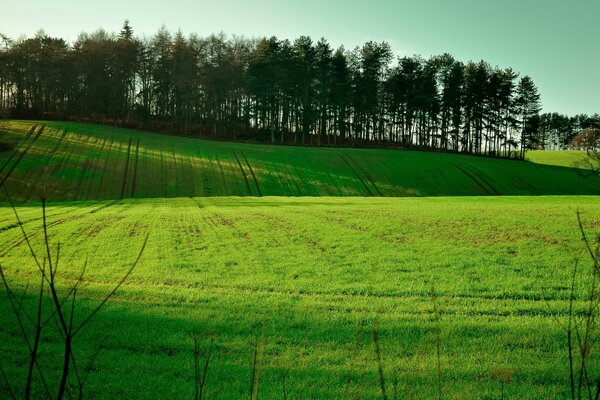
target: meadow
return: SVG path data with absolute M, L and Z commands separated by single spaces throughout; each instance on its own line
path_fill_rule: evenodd
M 580 162 L 586 158 L 586 151 L 580 150 L 534 150 L 526 152 L 526 159 L 531 162 L 535 163 L 568 167 L 573 167 L 579 165 Z
M 88 266 L 78 297 L 77 317 L 93 307 L 132 262 L 147 232 L 151 235 L 140 265 L 76 343 L 75 350 L 82 358 L 90 356 L 98 344 L 103 344 L 86 388 L 90 398 L 191 398 L 194 389 L 191 334 L 199 334 L 205 350 L 212 336 L 216 343 L 208 374 L 205 398 L 224 399 L 248 396 L 253 350 L 264 320 L 266 327 L 260 389 L 262 398 L 280 398 L 284 381 L 289 398 L 374 398 L 380 395 L 371 332 L 377 329 L 390 393 L 395 379 L 402 398 L 424 398 L 436 395 L 436 330 L 431 293 L 433 285 L 440 308 L 441 379 L 444 398 L 498 398 L 500 391 L 499 373 L 509 373 L 512 382 L 505 386 L 506 398 L 562 398 L 568 389 L 566 336 L 560 324 L 566 321 L 570 280 L 575 258 L 586 259 L 574 213 L 581 210 L 586 229 L 597 230 L 600 217 L 600 200 L 596 197 L 421 198 L 417 199 L 311 198 L 187 198 L 53 204 L 48 210 L 51 244 L 62 243 L 59 279 L 65 286 L 77 278 L 87 256 Z M 17 294 L 37 281 L 37 274 L 9 208 L 1 209 L 0 259 Z M 8 303 L 3 300 L 0 346 L 11 381 L 24 380 L 19 361 L 28 356 L 15 330 Z M 42 251 L 40 206 L 17 207 L 37 251 Z M 56 363 L 61 343 L 55 335 L 47 339 L 40 359 Z M 29 307 L 35 307 L 35 297 L 30 293 Z
M 0 141 L 15 150 L 0 152 L 0 175 L 15 199 L 21 201 L 38 201 L 42 193 L 51 201 L 72 201 L 135 198 L 238 196 L 408 196 L 571 195 L 600 194 L 598 180 L 583 178 L 575 169 L 524 162 L 454 154 L 380 149 L 312 148 L 231 143 L 170 136 L 97 125 L 66 122 L 7 121 L 0 123 Z
M 86 384 L 85 398 L 159 398 L 188 399 L 194 396 L 193 336 L 200 339 L 203 362 L 214 340 L 203 399 L 249 398 L 253 371 L 260 376 L 259 398 L 320 399 L 381 398 L 380 366 L 389 398 L 412 398 L 543 399 L 569 396 L 567 337 L 563 328 L 568 319 L 571 276 L 577 259 L 580 265 L 575 310 L 580 313 L 586 306 L 585 283 L 591 269 L 575 216 L 580 211 L 584 227 L 592 236 L 600 231 L 600 183 L 569 168 L 451 154 L 390 150 L 300 148 L 214 142 L 77 123 L 8 121 L 1 124 L 0 139 L 14 150 L 0 153 L 2 173 L 34 250 L 42 257 L 44 247 L 41 204 L 35 200 L 45 191 L 50 201 L 47 210 L 51 249 L 61 243 L 57 282 L 63 296 L 88 264 L 77 297 L 74 321 L 79 323 L 114 286 L 134 260 L 147 234 L 149 239 L 139 264 L 123 285 L 74 341 L 74 353 L 84 364 L 101 346 Z M 11 287 L 33 316 L 39 277 L 12 208 L 5 203 L 0 209 L 0 261 Z M 0 367 L 17 388 L 26 377 L 28 354 L 4 290 L 0 294 Z M 49 368 L 46 379 L 55 383 L 60 371 L 62 338 L 50 327 L 44 333 L 39 360 Z M 43 398 L 41 383 L 34 380 L 34 395 Z M 0 379 L 0 398 L 9 391 Z M 50 303 L 45 303 L 44 314 L 50 314 Z M 600 349 L 595 339 L 592 355 Z M 255 351 L 261 354 L 254 368 Z M 600 372 L 591 364 L 594 377 Z

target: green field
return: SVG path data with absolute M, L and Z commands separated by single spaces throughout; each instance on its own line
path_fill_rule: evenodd
M 369 334 L 374 327 L 379 331 L 386 375 L 397 377 L 404 398 L 426 398 L 435 394 L 436 380 L 431 288 L 434 283 L 441 309 L 442 383 L 446 398 L 463 398 L 467 392 L 478 398 L 497 398 L 500 384 L 492 377 L 497 369 L 509 370 L 513 381 L 505 388 L 507 398 L 562 398 L 567 389 L 566 337 L 555 317 L 565 323 L 569 282 L 575 256 L 586 260 L 576 225 L 575 210 L 581 210 L 588 229 L 597 229 L 600 218 L 600 199 L 596 197 L 419 198 L 415 199 L 313 198 L 217 198 L 134 200 L 118 202 L 57 204 L 49 209 L 51 242 L 62 242 L 60 280 L 68 283 L 77 277 L 86 256 L 90 259 L 84 287 L 78 295 L 81 309 L 89 309 L 115 282 L 136 254 L 146 233 L 151 237 L 141 263 L 125 285 L 77 342 L 76 351 L 85 358 L 99 342 L 104 345 L 88 384 L 88 394 L 94 398 L 190 398 L 193 389 L 192 332 L 216 336 L 216 351 L 208 375 L 207 399 L 244 398 L 249 387 L 252 344 L 258 336 L 263 319 L 267 324 L 261 394 L 266 398 L 280 398 L 283 375 L 291 398 L 347 398 L 361 392 L 361 398 L 374 398 L 378 392 L 375 357 Z M 38 279 L 10 210 L 2 209 L 1 260 L 19 294 L 25 285 Z M 3 322 L 0 345 L 9 365 L 27 356 L 22 345 Z M 41 249 L 39 206 L 18 208 L 36 248 Z M 45 348 L 43 357 L 50 360 L 58 338 L 52 337 Z M 15 368 L 8 372 L 12 378 L 24 379 Z M 10 315 L 7 302 L 3 301 L 1 315 Z
M 217 196 L 404 196 L 534 195 L 600 194 L 600 182 L 594 178 L 582 178 L 575 169 L 522 162 L 452 154 L 390 150 L 310 148 L 230 143 L 184 138 L 88 124 L 53 122 L 10 121 L 0 124 L 0 142 L 12 144 L 16 150 L 0 153 L 0 176 L 7 177 L 7 184 L 14 198 L 23 201 L 36 201 L 44 191 L 48 199 L 54 201 L 73 201 L 106 199 Z
M 532 151 L 528 151 L 526 155 L 526 159 L 534 163 L 567 167 L 573 167 L 586 158 L 586 152 L 578 150 L 536 150 Z
M 259 398 L 291 399 L 381 399 L 372 330 L 377 330 L 389 398 L 396 387 L 402 399 L 436 398 L 439 387 L 445 399 L 550 399 L 567 397 L 569 388 L 566 332 L 571 276 L 577 258 L 580 262 L 580 282 L 584 283 L 590 268 L 577 224 L 578 210 L 591 237 L 600 231 L 600 183 L 597 178 L 583 178 L 572 168 L 460 155 L 393 150 L 307 148 L 215 142 L 78 123 L 6 121 L 0 125 L 0 140 L 14 149 L 0 154 L 0 175 L 17 204 L 17 212 L 36 252 L 43 258 L 42 210 L 37 200 L 44 189 L 49 199 L 48 224 L 51 247 L 61 244 L 58 280 L 62 295 L 75 282 L 87 258 L 88 266 L 76 300 L 75 323 L 82 320 L 117 282 L 134 259 L 148 233 L 149 240 L 141 261 L 125 284 L 75 340 L 75 354 L 82 364 L 103 344 L 86 384 L 86 398 L 191 399 L 194 393 L 193 335 L 200 335 L 203 351 L 213 337 L 215 345 L 207 377 L 205 399 L 249 398 L 253 352 L 265 325 Z M 39 277 L 11 207 L 0 206 L 0 262 L 15 293 L 25 301 L 24 309 L 34 316 Z M 29 357 L 5 292 L 0 290 L 0 366 L 10 382 L 24 383 Z M 49 367 L 46 380 L 56 383 L 62 356 L 61 339 L 51 325 L 43 335 L 40 362 Z M 584 311 L 586 291 L 577 289 L 576 312 Z M 436 343 L 440 344 L 441 380 L 437 376 Z M 35 379 L 34 397 L 43 397 L 41 383 Z M 600 338 L 593 337 L 592 356 L 600 350 Z M 6 385 L 0 378 L 0 399 L 8 396 Z M 433 309 L 440 308 L 439 327 Z M 600 371 L 592 364 L 593 377 Z

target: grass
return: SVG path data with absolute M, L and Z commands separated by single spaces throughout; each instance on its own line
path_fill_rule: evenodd
M 77 315 L 82 317 L 107 293 L 131 262 L 148 232 L 150 239 L 140 265 L 74 345 L 82 360 L 103 343 L 86 391 L 91 398 L 192 398 L 195 390 L 194 337 L 200 337 L 200 350 L 207 352 L 213 336 L 215 340 L 204 389 L 204 399 L 248 398 L 257 339 L 264 335 L 261 353 L 260 398 L 282 398 L 283 382 L 289 399 L 379 398 L 382 371 L 389 395 L 396 380 L 402 398 L 456 398 L 513 398 L 564 398 L 569 392 L 566 337 L 557 320 L 567 323 L 573 258 L 586 259 L 577 226 L 576 211 L 580 210 L 586 228 L 595 234 L 599 231 L 600 198 L 593 196 L 525 197 L 383 198 L 255 198 L 215 197 L 55 203 L 48 209 L 51 243 L 62 243 L 58 280 L 65 283 L 76 279 L 86 257 L 90 257 L 83 287 L 79 290 Z M 0 207 L 0 260 L 19 295 L 37 276 L 10 209 Z M 4 292 L 0 296 L 0 349 L 2 364 L 11 380 L 23 381 L 25 349 L 15 330 Z M 36 249 L 42 249 L 40 206 L 34 203 L 17 207 Z M 40 357 L 49 363 L 55 362 L 61 338 L 51 336 L 44 339 Z M 584 308 L 584 292 L 577 292 L 576 309 Z M 35 308 L 35 295 L 30 289 L 26 307 Z M 371 342 L 376 330 L 377 347 Z
M 408 398 L 561 398 L 569 395 L 566 334 L 560 325 L 568 320 L 571 276 L 575 258 L 586 260 L 575 213 L 581 210 L 586 229 L 596 235 L 600 223 L 600 180 L 581 177 L 563 152 L 527 153 L 534 163 L 450 154 L 378 149 L 307 148 L 230 143 L 175 137 L 97 125 L 67 122 L 1 121 L 0 126 L 0 177 L 18 203 L 18 211 L 36 249 L 43 250 L 41 208 L 37 201 L 43 194 L 52 202 L 48 210 L 51 243 L 62 243 L 58 279 L 65 287 L 76 280 L 87 258 L 88 262 L 84 283 L 77 293 L 76 321 L 84 318 L 123 275 L 149 232 L 150 238 L 140 264 L 117 293 L 74 342 L 78 361 L 92 357 L 102 344 L 85 390 L 89 398 L 191 398 L 195 396 L 210 399 L 251 398 L 330 399 L 393 397 Z M 0 260 L 15 291 L 24 298 L 26 309 L 36 309 L 36 272 L 10 207 L 0 205 Z M 0 364 L 12 382 L 24 382 L 28 356 L 3 291 L 0 296 Z M 60 374 L 61 337 L 44 333 L 39 359 L 51 368 L 48 379 Z M 585 292 L 578 290 L 574 304 L 577 313 L 585 308 Z M 42 395 L 39 382 L 34 382 L 35 395 Z M 7 390 L 0 379 L 0 399 Z M 592 377 L 600 374 L 591 364 Z
M 567 167 L 573 167 L 578 162 L 586 158 L 586 151 L 574 150 L 536 150 L 534 151 L 528 151 L 526 155 L 526 159 L 534 163 Z
M 600 182 L 594 177 L 582 178 L 575 169 L 522 162 L 452 154 L 374 149 L 307 148 L 218 142 L 162 135 L 97 125 L 66 122 L 5 121 L 0 124 L 0 141 L 16 150 L 0 152 L 0 176 L 7 177 L 6 183 L 15 199 L 26 202 L 38 200 L 43 191 L 50 201 L 76 201 L 135 198 L 238 196 L 402 196 L 581 195 L 600 194 Z

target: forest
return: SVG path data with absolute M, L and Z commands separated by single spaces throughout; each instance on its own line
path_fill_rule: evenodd
M 540 94 L 533 80 L 509 68 L 501 68 L 482 61 L 461 62 L 448 54 L 424 58 L 419 55 L 395 57 L 388 43 L 368 42 L 351 50 L 333 48 L 324 37 L 316 42 L 305 36 L 294 39 L 229 37 L 224 34 L 203 37 L 170 32 L 164 27 L 151 37 L 137 37 L 126 20 L 119 34 L 110 34 L 103 30 L 81 34 L 73 44 L 40 31 L 33 37 L 12 40 L 3 35 L 0 53 L 0 113 L 6 117 L 68 119 L 171 132 L 190 136 L 320 146 L 390 146 L 522 158 L 526 149 L 565 147 L 582 128 L 600 128 L 600 115 L 571 117 L 560 114 L 541 114 Z

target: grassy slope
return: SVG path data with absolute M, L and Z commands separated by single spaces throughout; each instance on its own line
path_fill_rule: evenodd
M 567 167 L 573 167 L 576 162 L 583 160 L 586 156 L 586 151 L 570 150 L 536 150 L 534 151 L 528 151 L 526 157 L 530 161 L 534 163 Z
M 193 393 L 192 332 L 217 336 L 215 356 L 208 374 L 207 399 L 247 398 L 252 348 L 263 320 L 267 320 L 265 364 L 261 382 L 261 398 L 280 398 L 285 375 L 289 399 L 348 399 L 361 392 L 364 399 L 378 397 L 377 368 L 369 331 L 379 328 L 385 371 L 390 385 L 396 373 L 403 398 L 435 398 L 435 334 L 429 290 L 434 283 L 442 310 L 441 328 L 444 398 L 500 398 L 500 386 L 493 371 L 506 371 L 513 379 L 505 388 L 505 398 L 562 398 L 567 396 L 568 384 L 565 336 L 556 319 L 566 321 L 570 276 L 575 256 L 585 260 L 574 212 L 581 209 L 588 230 L 597 231 L 600 218 L 599 197 L 565 197 L 504 197 L 401 199 L 329 198 L 219 198 L 126 200 L 121 202 L 56 204 L 49 211 L 51 242 L 61 242 L 60 280 L 75 279 L 86 256 L 90 256 L 85 285 L 79 293 L 79 313 L 97 303 L 134 257 L 147 231 L 152 234 L 141 264 L 125 286 L 78 339 L 75 348 L 83 361 L 100 342 L 104 345 L 88 384 L 88 394 L 94 398 L 191 398 Z M 28 281 L 34 285 L 34 270 L 10 209 L 0 208 L 0 259 L 19 295 Z M 26 356 L 23 344 L 7 327 L 15 326 L 3 291 L 0 295 L 0 348 L 9 378 L 24 381 L 23 370 L 13 366 Z M 37 249 L 41 247 L 39 206 L 18 208 Z M 44 342 L 43 360 L 58 360 L 55 337 Z
M 266 195 L 273 196 L 430 196 L 485 195 L 600 194 L 600 182 L 593 178 L 583 179 L 572 169 L 519 162 L 449 154 L 386 150 L 307 148 L 227 143 L 175 137 L 96 125 L 59 122 L 37 123 L 38 128 L 28 140 L 23 140 L 35 122 L 10 121 L 0 124 L 0 141 L 19 143 L 13 159 L 10 152 L 0 153 L 0 166 L 5 165 L 0 177 L 10 172 L 8 185 L 15 198 L 25 201 L 38 199 L 44 187 L 49 198 L 55 201 L 162 197 L 228 196 Z M 42 125 L 46 125 L 42 134 L 34 140 Z

